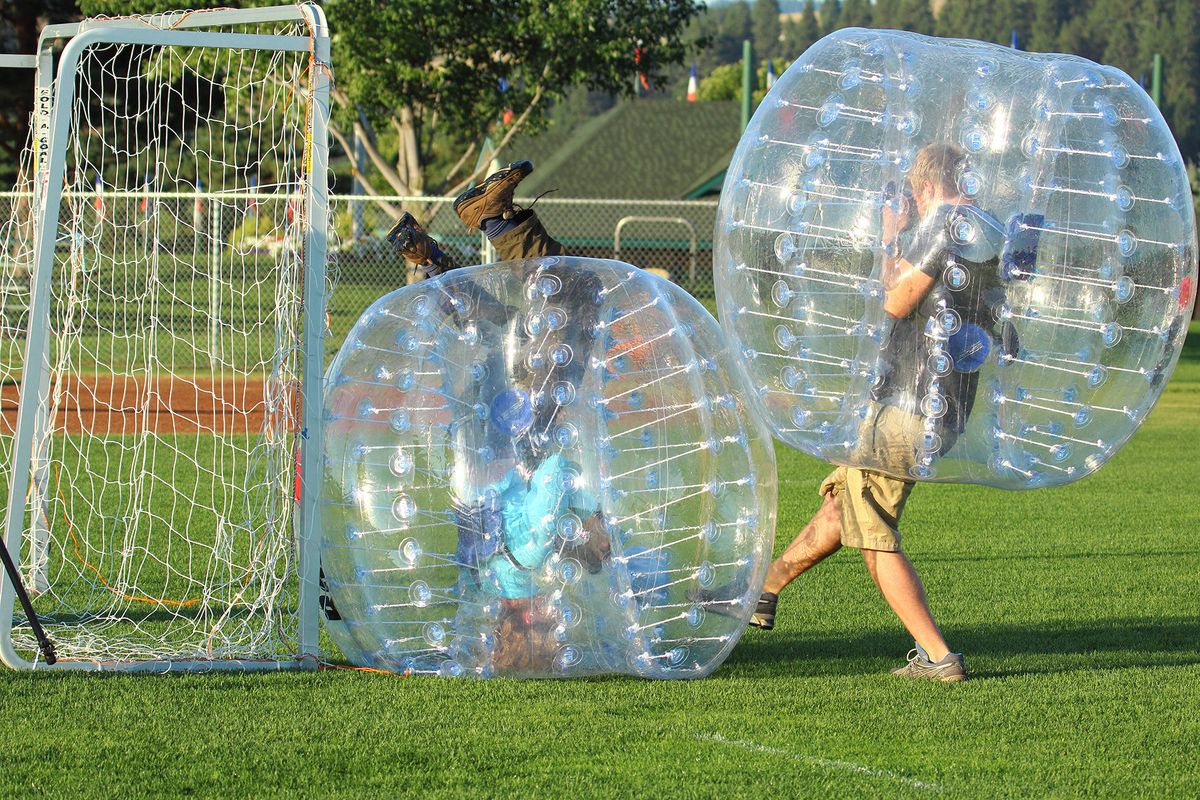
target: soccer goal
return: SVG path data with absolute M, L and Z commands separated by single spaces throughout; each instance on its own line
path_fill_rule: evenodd
M 327 132 L 331 75 L 327 26 L 319 6 L 307 4 L 254 9 L 183 12 L 48 26 L 28 67 L 36 69 L 36 99 L 30 145 L 0 238 L 0 287 L 6 307 L 0 345 L 5 394 L 0 438 L 6 506 L 4 535 L 39 619 L 58 652 L 57 668 L 98 670 L 269 669 L 314 666 L 319 652 L 317 616 L 322 373 L 326 306 Z M 10 581 L 0 578 L 0 659 L 15 669 L 47 666 Z

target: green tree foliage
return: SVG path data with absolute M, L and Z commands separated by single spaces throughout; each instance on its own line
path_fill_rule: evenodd
M 752 10 L 752 32 L 755 51 L 759 58 L 769 58 L 778 54 L 780 46 L 781 28 L 779 16 L 779 6 L 776 0 L 755 0 Z
M 872 12 L 872 17 L 873 27 L 894 29 L 897 25 L 897 20 L 900 0 L 875 0 L 874 8 Z
M 24 69 L 5 70 L 5 79 L 0 86 L 0 184 L 7 188 L 15 184 L 21 153 L 28 140 L 30 116 L 33 110 L 34 90 L 33 71 Z M 0 6 L 0 45 L 5 53 L 32 54 L 36 51 L 41 25 L 50 22 L 65 22 L 76 18 L 79 13 L 73 0 L 5 0 Z
M 1033 22 L 1030 36 L 1026 43 L 1029 50 L 1040 52 L 1052 52 L 1057 49 L 1059 33 L 1063 25 L 1072 15 L 1072 0 L 1033 0 Z
M 703 101 L 714 101 L 737 100 L 741 97 L 742 79 L 742 68 L 740 64 L 727 64 L 719 66 L 701 80 L 698 89 L 698 100 Z
M 577 85 L 618 94 L 632 94 L 635 75 L 641 71 L 654 86 L 662 84 L 665 67 L 686 61 L 685 26 L 701 7 L 692 0 L 629 0 L 616 7 L 607 0 L 494 0 L 488 2 L 448 3 L 437 0 L 407 0 L 397 3 L 368 0 L 327 0 L 324 6 L 329 18 L 337 75 L 334 97 L 336 107 L 330 133 L 348 151 L 352 130 L 365 145 L 376 183 L 400 194 L 425 192 L 434 173 L 455 163 L 455 154 L 477 151 L 485 136 L 492 135 L 501 151 L 517 130 L 542 124 L 550 104 Z M 84 0 L 87 13 L 119 14 L 178 6 L 178 0 Z M 512 124 L 501 127 L 497 121 L 507 108 L 516 112 Z M 634 61 L 640 43 L 640 60 Z
M 1194 0 L 1175 0 L 1171 28 L 1175 40 L 1173 49 L 1163 54 L 1169 58 L 1165 68 L 1164 111 L 1183 153 L 1193 159 L 1200 159 L 1200 8 Z
M 934 33 L 935 27 L 935 19 L 928 0 L 900 0 L 896 10 L 895 24 L 897 28 L 908 31 L 930 35 Z
M 869 0 L 844 0 L 839 22 L 842 27 L 871 27 L 873 22 L 872 15 L 872 8 Z
M 822 32 L 826 35 L 844 26 L 841 20 L 842 8 L 842 4 L 841 0 L 823 0 L 820 10 L 820 20 L 822 28 Z
M 741 60 L 743 41 L 753 38 L 751 7 L 743 0 L 739 0 L 725 7 L 721 13 L 717 36 L 714 44 L 718 52 L 719 63 L 726 64 Z
M 786 23 L 784 34 L 785 40 L 784 54 L 789 60 L 793 60 L 799 56 L 822 36 L 822 31 L 816 12 L 814 0 L 806 0 L 799 19 Z

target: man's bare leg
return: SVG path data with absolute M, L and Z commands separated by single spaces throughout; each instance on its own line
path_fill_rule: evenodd
M 827 495 L 819 509 L 810 521 L 785 550 L 769 567 L 763 591 L 767 593 L 777 594 L 800 575 L 841 548 L 841 529 L 839 500 Z
M 922 584 L 916 571 L 903 551 L 894 552 L 863 549 L 862 554 L 868 570 L 886 600 L 915 641 L 925 652 L 930 660 L 936 663 L 946 656 L 949 650 L 931 613 Z

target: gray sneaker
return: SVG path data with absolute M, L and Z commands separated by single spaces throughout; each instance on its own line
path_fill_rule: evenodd
M 930 660 L 921 647 L 917 646 L 908 653 L 908 663 L 902 667 L 892 670 L 892 674 L 904 677 L 950 682 L 961 681 L 967 679 L 963 655 L 959 653 L 949 653 L 939 661 L 935 663 Z

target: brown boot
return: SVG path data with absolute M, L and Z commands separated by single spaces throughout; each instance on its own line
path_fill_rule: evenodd
M 406 261 L 422 270 L 429 278 L 459 266 L 453 259 L 440 250 L 435 240 L 429 235 L 409 212 L 405 212 L 388 233 L 386 239 Z
M 462 193 L 454 202 L 454 210 L 469 229 L 480 229 L 482 221 L 494 217 L 510 218 L 516 213 L 513 204 L 513 195 L 518 184 L 533 171 L 533 164 L 528 161 L 518 161 L 509 164 L 486 178 L 481 184 Z

